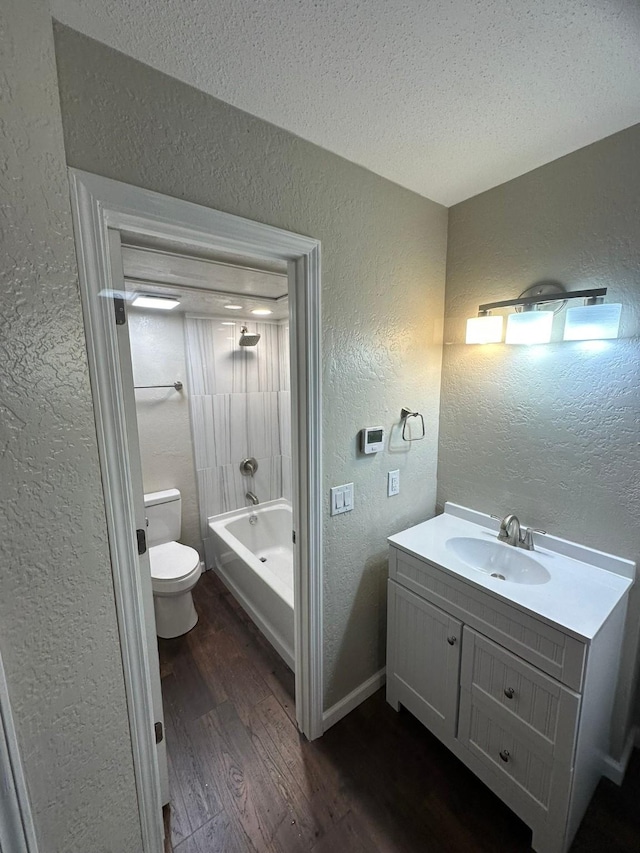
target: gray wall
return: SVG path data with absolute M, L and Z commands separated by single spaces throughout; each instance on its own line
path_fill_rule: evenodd
M 386 536 L 429 516 L 434 512 L 447 216 L 446 209 L 273 126 L 248 115 L 68 29 L 56 27 L 56 48 L 67 160 L 72 166 L 320 239 L 322 243 L 323 285 L 323 452 L 325 504 L 325 707 L 333 704 L 384 665 L 385 630 Z M 356 456 L 356 433 L 362 426 L 384 424 L 390 430 L 404 404 L 424 412 L 427 429 L 425 441 L 402 447 L 394 434 L 393 451 L 366 458 Z M 351 513 L 328 518 L 328 487 L 351 481 L 355 482 L 355 510 Z M 401 495 L 386 498 L 386 471 L 398 467 L 401 471 Z
M 173 389 L 148 389 L 136 391 L 136 407 L 144 490 L 150 492 L 173 488 L 180 489 L 182 500 L 182 542 L 197 549 L 203 557 L 202 538 L 200 534 L 199 514 L 189 406 L 189 385 L 186 378 L 184 323 L 183 315 L 169 312 L 143 312 L 132 309 L 129 313 L 129 332 L 134 384 L 139 385 L 166 384 L 179 379 L 184 383 L 182 392 L 177 392 Z
M 640 126 L 635 126 L 450 209 L 443 372 L 438 475 L 438 503 L 450 500 L 496 514 L 514 511 L 526 522 L 563 537 L 636 560 L 640 559 L 639 417 L 640 217 Z M 576 342 L 554 343 L 543 347 L 465 346 L 464 319 L 475 315 L 479 303 L 515 297 L 529 284 L 548 279 L 558 280 L 569 289 L 607 285 L 609 300 L 623 303 L 621 339 L 592 349 Z M 628 723 L 640 597 L 634 589 L 616 719 L 614 749 L 619 750 Z
M 57 91 L 50 17 L 46 3 L 33 0 L 4 0 L 0 7 L 2 42 L 0 217 L 1 336 L 0 341 L 0 462 L 1 504 L 0 641 L 41 853 L 133 852 L 141 843 L 123 679 L 80 306 Z

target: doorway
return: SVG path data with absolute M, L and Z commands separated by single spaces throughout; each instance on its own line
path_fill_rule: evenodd
M 148 649 L 149 595 L 145 585 L 139 530 L 144 530 L 142 495 L 135 485 L 138 460 L 129 452 L 128 435 L 132 413 L 127 414 L 126 396 L 133 391 L 133 379 L 119 359 L 118 333 L 126 300 L 121 246 L 143 243 L 188 256 L 251 257 L 266 263 L 286 264 L 289 293 L 292 419 L 291 428 L 291 467 L 294 555 L 294 637 L 296 721 L 301 732 L 310 740 L 322 735 L 322 642 L 320 382 L 320 245 L 315 240 L 71 169 L 71 190 L 85 324 L 103 480 L 136 775 L 145 852 L 159 853 L 162 842 L 157 745 L 158 729 L 153 687 L 157 665 Z

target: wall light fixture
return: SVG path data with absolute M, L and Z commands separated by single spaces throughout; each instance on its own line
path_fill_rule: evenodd
M 466 344 L 476 344 L 499 343 L 502 341 L 503 329 L 503 317 L 491 315 L 489 311 L 479 312 L 478 316 L 467 320 L 466 331 Z
M 507 328 L 505 340 L 505 344 L 520 344 L 527 345 L 549 343 L 551 336 L 554 314 L 553 310 L 547 310 L 526 306 L 521 313 L 514 313 L 509 315 L 507 321 Z
M 478 311 L 478 316 L 467 320 L 466 344 L 498 343 L 502 341 L 503 317 L 490 314 L 493 309 L 515 308 L 515 312 L 507 315 L 505 344 L 537 344 L 550 342 L 554 315 L 564 308 L 568 300 L 584 299 L 584 305 L 567 309 L 563 340 L 593 340 L 617 338 L 622 305 L 603 303 L 608 288 L 596 288 L 587 290 L 567 291 L 555 283 L 535 284 L 522 292 L 518 298 L 481 304 Z
M 597 340 L 617 338 L 619 327 L 622 305 L 618 303 L 604 303 L 603 297 L 590 297 L 585 300 L 585 305 L 572 307 L 567 310 L 564 331 L 564 340 Z

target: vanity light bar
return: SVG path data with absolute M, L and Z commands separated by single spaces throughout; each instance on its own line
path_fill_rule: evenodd
M 502 319 L 491 315 L 491 309 L 518 308 L 522 310 L 507 315 L 505 344 L 550 343 L 554 314 L 564 308 L 568 300 L 583 299 L 584 305 L 567 309 L 564 327 L 563 340 L 596 340 L 617 338 L 622 308 L 621 304 L 604 303 L 607 287 L 568 291 L 537 285 L 533 285 L 517 298 L 486 303 L 479 305 L 478 316 L 467 320 L 466 333 L 466 344 L 502 343 Z M 534 289 L 539 292 L 528 295 Z M 556 302 L 557 308 L 550 304 Z
M 605 296 L 607 292 L 607 287 L 566 292 L 562 291 L 550 294 L 541 294 L 525 297 L 482 304 L 479 307 L 479 312 L 485 312 L 497 308 L 525 306 L 532 306 L 544 303 L 563 301 L 576 298 L 588 299 Z

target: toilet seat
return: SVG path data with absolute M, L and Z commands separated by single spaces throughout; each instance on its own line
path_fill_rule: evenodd
M 193 548 L 177 542 L 170 542 L 159 545 L 149 547 L 150 568 L 152 581 L 152 587 L 155 594 L 164 595 L 173 595 L 190 589 L 194 586 L 200 575 L 200 558 L 198 552 Z

